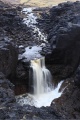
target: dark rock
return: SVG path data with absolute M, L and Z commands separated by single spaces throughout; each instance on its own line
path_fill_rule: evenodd
M 67 77 L 74 73 L 74 72 L 77 68 L 79 64 L 80 56 L 80 23 L 80 2 L 74 2 L 76 3 L 68 2 L 67 3 L 63 3 L 58 5 L 58 6 L 53 7 L 44 13 L 41 14 L 42 19 L 38 19 L 39 22 L 40 20 L 40 25 L 38 24 L 40 28 L 44 30 L 48 35 L 48 40 L 51 45 L 52 54 L 49 53 L 43 49 L 43 54 L 45 54 L 46 58 L 46 64 L 49 64 L 48 67 L 51 68 L 53 69 L 51 69 L 50 69 L 52 73 L 54 76 L 55 78 L 56 76 L 60 79 L 66 78 Z M 49 65 L 52 64 L 51 67 Z M 52 65 L 53 66 L 55 67 L 52 68 Z
M 3 74 L 3 73 L 0 72 L 0 106 L 3 106 L 9 103 L 13 103 L 15 101 L 14 92 L 13 91 L 14 85 L 11 83 L 9 82 L 11 81 L 7 80 Z
M 29 64 L 25 62 L 22 62 L 22 60 L 18 62 L 16 72 L 16 77 L 15 81 L 12 82 L 15 84 L 15 88 L 17 89 L 14 89 L 19 91 L 15 91 L 15 94 L 19 94 L 29 92 Z M 19 88 L 20 90 L 21 91 L 18 90 Z M 25 65 L 25 63 L 26 63 L 26 64 Z M 22 86 L 22 87 L 21 88 L 21 86 Z
M 1 34 L 5 34 L 3 33 L 7 34 L 5 35 L 11 38 L 18 46 L 21 45 L 25 46 L 26 48 L 28 45 L 32 45 L 36 43 L 37 44 L 38 44 L 42 41 L 38 41 L 37 38 L 36 40 L 32 33 L 32 29 L 27 27 L 27 25 L 23 23 L 23 18 L 24 20 L 25 16 L 23 13 L 21 13 L 22 8 L 23 10 L 23 5 L 17 6 L 13 6 L 15 5 L 11 6 L 6 4 L 3 4 L 1 1 L 1 6 L 5 6 L 3 7 L 5 8 L 1 7 L 0 12 L 0 28 Z
M 0 37 L 0 71 L 3 72 L 8 78 L 8 76 L 15 77 L 17 65 L 18 57 L 18 50 L 16 46 L 12 43 L 8 37 L 4 36 Z
M 57 99 L 54 100 L 51 105 L 63 118 L 64 119 L 80 119 L 80 87 L 78 87 L 75 83 L 76 79 L 77 79 L 75 75 L 74 77 L 66 79 L 65 81 L 67 81 L 67 86 L 66 86 L 64 91 L 61 97 Z
M 76 86 L 80 88 L 80 66 L 79 66 L 76 72 L 76 77 L 75 81 L 74 81 Z

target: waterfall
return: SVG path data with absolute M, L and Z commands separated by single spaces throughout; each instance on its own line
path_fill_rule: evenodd
M 29 75 L 30 79 L 30 91 L 32 88 L 33 94 L 29 93 L 24 95 L 22 95 L 18 97 L 17 98 L 18 103 L 23 106 L 24 105 L 28 104 L 29 105 L 34 106 L 39 108 L 43 106 L 50 106 L 51 102 L 55 99 L 60 97 L 61 96 L 63 91 L 59 92 L 59 90 L 63 82 L 62 80 L 54 90 L 54 88 L 52 84 L 52 79 L 50 71 L 46 68 L 45 63 L 45 58 L 43 57 L 41 58 L 37 59 L 39 58 L 37 58 L 33 60 L 31 60 L 30 69 Z
M 41 49 L 42 51 L 42 44 L 46 45 L 47 44 L 42 43 L 40 46 L 32 46 L 32 48 L 30 47 L 25 48 L 25 52 L 21 55 L 19 57 L 20 59 L 25 58 L 28 60 L 26 61 L 30 61 L 30 65 L 29 78 L 30 78 L 29 83 L 30 92 L 24 95 L 19 96 L 19 100 L 17 96 L 17 99 L 18 103 L 21 105 L 26 105 L 26 104 L 37 107 L 48 106 L 50 106 L 51 102 L 55 99 L 60 97 L 63 91 L 59 92 L 59 90 L 63 82 L 62 80 L 54 90 L 54 88 L 52 84 L 52 77 L 50 71 L 46 68 L 45 63 L 45 59 L 40 53 Z M 25 14 L 26 14 L 26 18 L 23 19 L 23 23 L 27 25 L 30 29 L 31 28 L 33 33 L 35 33 L 34 36 L 34 38 L 38 40 L 43 41 L 46 43 L 47 43 L 46 38 L 47 40 L 47 35 L 46 35 L 43 33 L 41 31 L 37 26 L 37 15 L 36 17 L 33 11 L 36 8 L 25 8 L 21 11 Z M 30 93 L 33 92 L 33 94 Z M 21 47 L 23 46 L 18 46 Z
M 43 58 L 32 60 L 31 61 L 31 65 L 32 71 L 30 71 L 30 76 L 32 73 L 33 78 L 32 76 L 33 86 L 33 91 L 34 95 L 40 96 L 38 95 L 45 93 L 46 93 L 50 91 L 52 85 L 51 82 L 51 77 L 52 79 L 50 71 L 45 67 L 45 59 L 43 56 Z

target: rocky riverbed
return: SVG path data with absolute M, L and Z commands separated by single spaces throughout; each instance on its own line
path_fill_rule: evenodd
M 24 18 L 30 14 L 30 12 L 27 14 L 23 13 L 22 11 L 25 7 L 29 8 L 31 6 L 19 5 L 13 5 L 13 6 L 10 4 L 4 3 L 0 1 L 0 57 L 0 110 L 0 119 L 11 120 L 15 119 L 16 120 L 21 119 L 25 120 L 26 119 L 35 119 L 33 120 L 41 119 L 39 120 L 48 119 L 46 120 L 51 119 L 51 120 L 56 119 L 80 119 L 80 65 L 79 67 L 80 57 L 80 2 L 70 3 L 72 2 L 63 3 L 51 8 L 45 7 L 47 8 L 36 8 L 32 11 L 37 17 L 36 21 L 37 19 L 36 27 L 43 33 L 47 35 L 47 42 L 38 39 L 38 33 L 34 32 L 32 28 L 31 28 L 25 24 L 24 23 Z M 21 55 L 25 52 L 25 48 L 28 47 L 32 50 L 32 46 L 40 46 L 42 43 L 40 54 L 45 56 L 46 60 L 46 65 L 51 72 L 53 76 L 53 81 L 55 85 L 56 86 L 58 82 L 64 79 L 64 82 L 60 90 L 63 88 L 65 88 L 64 92 L 60 98 L 56 99 L 52 102 L 50 107 L 46 107 L 38 108 L 27 105 L 21 106 L 16 102 L 15 95 L 23 94 L 29 91 L 29 68 L 30 62 L 25 57 L 21 57 Z

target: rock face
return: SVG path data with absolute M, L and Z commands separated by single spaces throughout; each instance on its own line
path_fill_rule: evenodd
M 16 73 L 16 70 L 18 58 L 18 51 L 17 47 L 14 47 L 16 46 L 12 43 L 11 42 L 7 36 L 3 35 L 4 36 L 0 36 L 0 71 L 3 72 L 6 76 L 7 77 L 11 76 L 12 77 L 10 78 L 15 77 Z
M 7 77 L 11 77 L 11 78 L 15 77 L 17 64 L 18 58 L 18 49 L 16 45 L 15 46 L 15 41 L 13 41 L 13 38 L 8 34 L 7 33 L 10 28 L 9 26 L 13 23 L 12 22 L 10 18 L 13 18 L 15 12 L 13 9 L 12 13 L 10 10 L 8 13 L 7 9 L 11 7 L 10 6 L 6 4 L 6 5 L 1 2 L 0 3 L 0 72 L 3 72 L 6 76 Z
M 16 72 L 16 77 L 15 81 L 12 82 L 15 84 L 15 94 L 18 95 L 23 94 L 29 92 L 30 92 L 29 87 L 29 72 L 30 64 L 25 64 L 27 63 L 29 63 L 23 60 L 19 60 L 21 61 L 18 61 Z
M 51 45 L 52 50 L 52 54 L 48 55 L 47 54 L 47 50 L 46 53 L 46 63 L 49 64 L 49 63 L 55 66 L 55 67 L 51 68 L 53 69 L 52 73 L 55 75 L 58 75 L 59 79 L 64 78 L 72 74 L 76 69 L 79 63 L 80 54 L 80 8 L 80 3 L 78 2 L 73 3 L 69 2 L 61 4 L 58 5 L 58 6 L 51 8 L 48 12 L 44 13 L 41 14 L 42 17 L 43 18 L 38 20 L 41 28 L 43 27 L 45 32 L 48 34 L 48 40 Z M 54 71 L 56 72 L 53 72 Z

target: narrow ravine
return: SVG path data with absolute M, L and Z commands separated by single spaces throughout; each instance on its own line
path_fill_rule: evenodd
M 62 92 L 59 92 L 59 90 L 63 82 L 62 80 L 58 85 L 57 88 L 54 89 L 54 84 L 52 83 L 52 79 L 53 79 L 51 74 L 49 70 L 46 68 L 45 63 L 45 57 L 43 57 L 40 53 L 41 49 L 42 51 L 42 47 L 41 45 L 39 46 L 33 46 L 25 48 L 25 52 L 20 56 L 18 57 L 26 57 L 24 58 L 28 60 L 26 61 L 30 61 L 30 65 L 29 78 L 29 86 L 30 88 L 28 89 L 32 89 L 33 93 L 32 94 L 30 93 L 25 94 L 27 95 L 22 95 L 17 97 L 17 101 L 20 105 L 24 105 L 28 104 L 32 106 L 39 107 L 46 106 L 44 107 L 49 106 L 50 106 L 51 102 L 55 99 L 61 96 Z M 33 33 L 34 33 L 34 38 L 40 41 L 45 42 L 45 46 L 47 42 L 47 35 L 46 35 L 43 33 L 41 31 L 37 26 L 37 18 L 36 14 L 33 13 L 33 10 L 37 8 L 30 7 L 28 8 L 24 8 L 22 11 L 22 13 L 26 14 L 26 18 L 23 19 L 23 23 L 27 25 L 27 27 L 31 28 Z
M 11 4 L 7 4 L 0 1 L 0 59 L 0 115 L 0 120 L 53 120 L 57 119 L 61 120 L 70 119 L 80 119 L 80 64 L 79 66 L 80 56 L 80 2 L 76 2 L 74 3 L 70 2 L 62 3 L 57 6 L 53 7 L 41 8 L 28 6 L 23 4 L 12 6 Z M 23 10 L 24 8 L 29 10 Z M 41 4 L 44 2 L 43 0 Z M 45 42 L 48 41 L 49 43 Z

